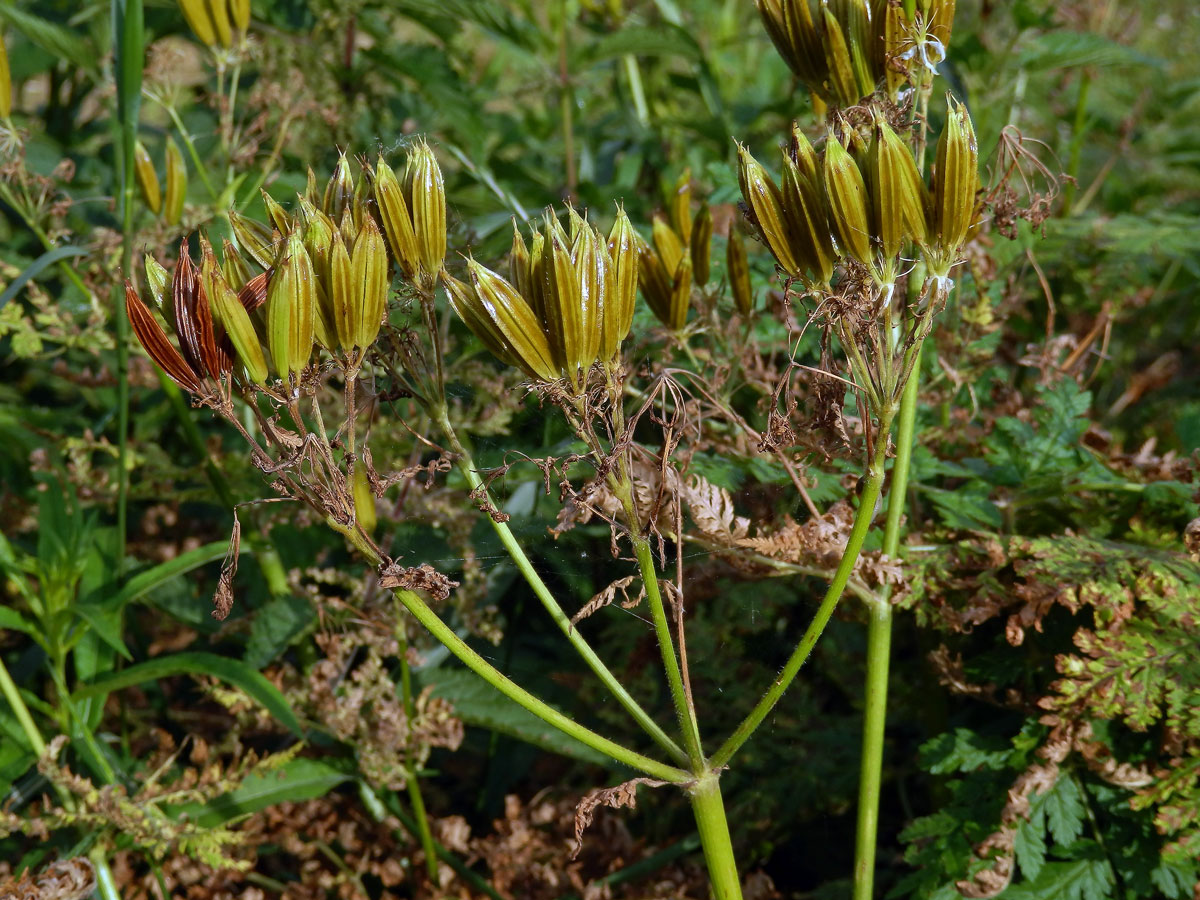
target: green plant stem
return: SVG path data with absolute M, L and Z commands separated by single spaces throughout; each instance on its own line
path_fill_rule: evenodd
M 1072 139 L 1069 148 L 1069 158 L 1060 212 L 1061 216 L 1066 217 L 1076 214 L 1078 210 L 1073 209 L 1083 145 L 1087 132 L 1087 106 L 1092 80 L 1091 72 L 1086 67 L 1081 73 L 1073 126 Z
M 692 774 L 685 770 L 670 766 L 631 750 L 579 724 L 519 686 L 489 663 L 448 627 L 420 596 L 406 588 L 392 588 L 394 595 L 434 637 L 471 670 L 501 693 L 558 730 L 620 763 L 654 778 L 683 785 L 693 780 Z M 373 565 L 378 566 L 383 561 L 377 552 L 356 529 L 348 528 L 330 517 L 326 519 L 328 526 L 341 534 Z
M 218 196 L 209 179 L 205 167 L 181 118 L 173 105 L 163 105 L 176 128 L 186 148 L 194 166 L 211 199 L 217 200 Z
M 874 600 L 868 603 L 869 616 L 867 651 L 866 699 L 864 714 L 856 839 L 853 900 L 871 900 L 873 890 L 889 674 L 892 619 L 889 585 L 884 585 Z M 897 556 L 911 460 L 919 386 L 920 347 L 918 349 L 913 372 L 904 388 L 899 412 L 896 454 L 888 497 L 888 508 L 883 541 L 883 553 L 892 560 Z
M 458 637 L 416 593 L 397 588 L 394 593 L 419 622 L 469 668 L 504 695 L 565 734 L 627 766 L 651 777 L 675 783 L 691 782 L 692 773 L 659 762 L 629 749 L 582 726 L 517 685 L 490 664 Z
M 398 797 L 390 792 L 383 798 L 378 798 L 364 782 L 359 781 L 359 790 L 365 806 L 376 821 L 382 822 L 388 812 L 399 820 L 402 827 L 411 835 L 416 834 L 416 824 L 406 811 L 401 807 Z M 475 890 L 495 900 L 506 900 L 501 894 L 461 859 L 434 839 L 433 846 L 438 858 L 449 865 L 463 880 Z
M 427 871 L 433 885 L 438 883 L 438 860 L 416 769 L 410 759 L 409 772 L 406 786 L 416 823 L 418 836 L 426 858 Z M 401 695 L 410 730 L 417 714 L 412 688 L 410 667 L 407 659 L 408 645 L 405 622 L 397 614 L 394 632 L 397 641 L 401 680 Z
M 108 864 L 105 853 L 101 847 L 95 846 L 89 854 L 96 876 L 96 892 L 102 900 L 121 900 L 121 895 L 118 889 L 111 869 Z
M 652 550 L 648 541 L 640 536 L 634 536 L 632 540 L 648 602 L 664 667 L 690 763 L 694 772 L 698 775 L 704 771 L 705 766 L 698 725 L 692 701 L 685 687 L 655 569 Z M 633 489 L 627 480 L 625 487 L 628 494 Z M 631 517 L 631 522 L 637 521 Z
M 46 750 L 46 745 L 24 701 L 21 697 L 18 689 L 1 657 L 0 659 L 0 693 L 3 693 L 35 753 L 40 757 L 44 755 Z
M 605 687 L 648 735 L 679 764 L 688 762 L 688 756 L 679 746 L 650 716 L 629 693 L 577 630 L 540 577 L 507 524 L 488 515 L 488 519 L 514 563 L 553 621 Z M 432 415 L 457 457 L 457 465 L 475 494 L 491 505 L 495 506 L 478 473 L 472 456 L 459 439 L 447 416 L 445 408 L 432 410 Z
M 639 123 L 644 127 L 648 127 L 650 123 L 649 111 L 637 58 L 634 54 L 625 54 L 622 59 L 629 85 L 631 97 L 633 101 L 635 113 Z
M 803 665 L 827 624 L 851 576 L 874 517 L 875 506 L 880 495 L 885 474 L 884 465 L 892 417 L 889 410 L 879 424 L 875 453 L 868 467 L 867 478 L 843 556 L 820 606 L 808 628 L 783 668 L 763 696 L 730 737 L 708 761 L 713 770 L 725 767 L 737 751 L 751 736 L 782 696 Z
M 702 776 L 689 790 L 690 799 L 696 821 L 707 866 L 714 900 L 742 900 L 741 887 L 717 775 L 712 771 Z

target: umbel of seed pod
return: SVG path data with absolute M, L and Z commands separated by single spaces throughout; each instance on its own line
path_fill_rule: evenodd
M 947 121 L 939 139 L 933 172 L 931 201 L 929 207 L 926 258 L 931 274 L 945 278 L 959 257 L 974 221 L 975 199 L 979 186 L 977 141 L 970 117 L 965 106 L 948 97 Z
M 374 196 L 387 241 L 398 269 L 406 280 L 421 284 L 425 290 L 431 290 L 443 266 L 446 249 L 446 213 L 444 180 L 435 156 L 426 142 L 421 139 L 410 149 L 402 181 L 380 155 L 374 174 Z
M 198 270 L 192 262 L 185 242 L 181 242 L 179 260 L 168 284 L 166 271 L 156 263 L 146 262 L 147 279 L 151 292 L 164 316 L 171 321 L 178 340 L 178 349 L 171 343 L 163 329 L 130 282 L 126 281 L 126 308 L 133 331 L 152 359 L 179 385 L 196 394 L 209 395 L 226 392 L 232 375 L 234 358 L 231 349 L 237 349 L 239 360 L 255 381 L 266 377 L 260 349 L 255 353 L 257 344 L 252 327 L 246 329 L 252 292 L 241 295 L 222 295 L 215 303 L 211 301 L 203 269 Z M 214 261 L 208 268 L 219 277 Z
M 531 250 L 515 227 L 510 281 L 469 258 L 470 286 L 443 272 L 442 279 L 455 312 L 495 356 L 525 372 L 531 378 L 547 382 L 565 378 L 573 393 L 584 390 L 588 370 L 598 361 L 607 367 L 613 365 L 632 322 L 638 268 L 636 235 L 622 209 L 607 241 L 588 222 L 571 210 L 569 234 L 548 210 L 542 230 L 534 235 Z
M 269 283 L 266 301 L 267 331 L 267 344 L 276 372 L 283 378 L 296 379 L 307 365 L 314 345 L 314 322 L 317 304 L 317 284 L 311 261 L 305 249 L 298 229 L 292 229 L 280 248 Z
M 784 191 L 777 185 L 744 146 L 739 145 L 739 183 L 750 222 L 785 274 L 812 287 L 827 285 L 832 277 L 836 257 L 816 157 L 807 139 L 797 132 L 791 147 L 784 152 Z
M 822 101 L 841 107 L 853 106 L 874 91 L 887 72 L 887 45 L 885 39 L 887 0 L 838 0 L 832 3 L 822 0 L 755 0 L 769 35 L 781 56 L 800 80 Z
M 884 39 L 894 63 L 888 67 L 887 84 L 889 94 L 894 100 L 905 81 L 913 78 L 932 76 L 936 71 L 936 67 L 945 59 L 950 41 L 957 0 L 905 0 L 898 4 L 885 4 Z

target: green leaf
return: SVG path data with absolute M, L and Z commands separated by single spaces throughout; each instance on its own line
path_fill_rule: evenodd
M 1032 70 L 1059 70 L 1076 66 L 1161 65 L 1159 61 L 1096 33 L 1086 33 L 1061 30 L 1039 35 L 1026 46 L 1018 58 L 1017 63 L 1021 68 Z
M 236 789 L 203 804 L 194 803 L 171 807 L 171 812 L 178 816 L 186 816 L 189 821 L 202 828 L 210 828 L 226 824 L 282 802 L 300 802 L 321 797 L 353 777 L 349 774 L 324 761 L 306 758 L 292 759 L 278 770 L 248 776 Z
M 21 615 L 20 613 L 8 606 L 0 606 L 0 629 L 5 629 L 18 631 L 33 635 L 37 629 L 35 623 Z
M 17 275 L 0 296 L 0 308 L 4 307 L 8 302 L 16 296 L 25 285 L 34 279 L 45 269 L 66 258 L 86 255 L 88 251 L 82 247 L 66 245 L 53 248 L 45 252 Z
M 245 661 L 254 668 L 260 669 L 272 661 L 299 636 L 305 633 L 316 618 L 316 613 L 307 597 L 284 596 L 272 599 L 255 613 L 246 647 Z
M 611 767 L 612 761 L 602 754 L 569 737 L 502 695 L 477 676 L 466 670 L 440 668 L 433 672 L 422 673 L 422 680 L 432 685 L 434 695 L 449 701 L 453 706 L 455 714 L 466 724 L 489 729 L 527 742 L 548 751 L 589 763 Z
M 1035 801 L 1029 820 L 1022 818 L 1018 823 L 1014 846 L 1017 861 L 1023 876 L 1030 881 L 1036 881 L 1045 863 L 1046 852 L 1045 833 L 1045 813 Z
M 259 672 L 242 662 L 214 654 L 199 652 L 184 652 L 140 663 L 77 689 L 72 696 L 77 700 L 104 695 L 130 686 L 182 674 L 209 675 L 236 686 L 264 707 L 282 724 L 298 736 L 302 736 L 303 728 L 283 694 Z
M 98 74 L 99 56 L 78 35 L 59 25 L 9 4 L 0 5 L 0 18 L 19 30 L 33 43 L 55 56 L 67 61 L 92 74 Z
M 1112 871 L 1106 859 L 1096 858 L 1065 862 L 1049 862 L 1040 870 L 1039 877 L 1035 880 L 1010 887 L 1000 895 L 1003 900 L 1093 900 L 1108 900 L 1113 883 Z
M 1082 835 L 1085 815 L 1085 801 L 1078 784 L 1073 777 L 1064 775 L 1059 777 L 1051 791 L 1045 796 L 1044 807 L 1050 833 L 1056 845 L 1064 847 L 1071 845 Z
M 1008 743 L 1004 739 L 984 737 L 966 728 L 959 727 L 950 732 L 938 735 L 921 746 L 919 751 L 922 767 L 935 774 L 944 774 L 958 771 L 969 772 L 981 769 L 1001 769 L 1007 765 L 1012 751 Z
M 670 56 L 692 60 L 703 58 L 702 50 L 695 40 L 681 28 L 658 25 L 654 26 L 628 26 L 610 34 L 582 49 L 584 63 L 594 63 L 631 54 L 638 56 Z

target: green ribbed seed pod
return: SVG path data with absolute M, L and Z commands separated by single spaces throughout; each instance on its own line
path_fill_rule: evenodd
M 200 270 L 200 279 L 210 305 L 215 320 L 221 324 L 234 347 L 238 360 L 242 363 L 249 381 L 264 386 L 268 376 L 267 363 L 255 328 L 247 312 L 237 297 L 237 293 L 229 284 L 216 260 L 210 243 L 202 237 L 201 242 L 202 259 Z
M 677 267 L 672 284 L 669 302 L 668 316 L 665 323 L 670 330 L 678 332 L 682 330 L 686 324 L 690 305 L 691 288 L 693 281 L 693 266 L 690 257 L 684 256 Z
M 393 257 L 402 276 L 407 280 L 413 280 L 420 271 L 420 258 L 412 218 L 401 186 L 393 171 L 380 155 L 376 165 L 374 191 L 376 204 Z
M 216 32 L 206 0 L 179 0 L 178 4 L 189 26 L 200 42 L 210 48 L 215 48 L 217 44 Z
M 443 265 L 447 245 L 445 192 L 442 174 L 432 150 L 424 140 L 420 140 L 410 152 L 405 170 L 404 193 L 411 214 L 418 256 L 425 281 L 431 287 Z
M 355 240 L 351 254 L 352 272 L 351 284 L 354 291 L 354 302 L 350 307 L 351 314 L 347 320 L 349 343 L 344 342 L 344 346 L 353 346 L 364 352 L 374 343 L 380 329 L 386 308 L 389 281 L 387 251 L 383 237 L 371 216 L 364 216 L 362 226 Z
M 12 97 L 11 74 L 6 46 L 2 35 L 0 35 L 0 117 L 7 119 L 11 116 L 12 106 Z
M 531 258 L 526 244 L 517 226 L 516 219 L 513 217 L 513 241 L 509 259 L 510 280 L 523 297 L 530 298 L 532 294 L 531 287 Z
M 334 222 L 340 222 L 344 211 L 350 207 L 354 194 L 355 187 L 348 160 L 344 152 L 339 154 L 339 158 L 334 171 L 325 189 L 322 202 L 322 209 Z
M 168 136 L 166 143 L 166 186 L 163 212 L 166 222 L 170 225 L 177 225 L 181 220 L 186 196 L 187 182 L 187 173 L 181 152 L 173 139 Z
M 671 225 L 683 244 L 690 243 L 693 221 L 691 211 L 691 171 L 687 168 L 677 182 L 668 199 L 668 209 Z
M 605 240 L 588 224 L 584 222 L 572 253 L 576 277 L 579 284 L 581 344 L 576 355 L 577 364 L 586 379 L 586 373 L 599 358 L 605 310 L 609 302 L 608 289 L 610 263 Z
M 750 213 L 751 220 L 763 241 L 786 274 L 790 276 L 801 274 L 801 267 L 794 254 L 786 219 L 780 190 L 744 146 L 739 144 L 739 181 L 741 192 Z
M 227 213 L 234 238 L 240 250 L 248 254 L 264 269 L 269 269 L 273 266 L 277 253 L 276 246 L 280 240 L 278 234 L 273 233 L 268 227 L 231 209 Z
M 886 257 L 897 256 L 904 239 L 911 239 L 920 245 L 926 242 L 927 193 L 910 149 L 884 120 L 877 119 L 869 157 L 870 162 L 872 213 L 875 218 L 874 232 L 881 239 Z
M 288 234 L 293 228 L 293 220 L 278 202 L 265 191 L 260 191 L 266 213 L 274 228 L 281 234 Z
M 957 255 L 965 241 L 973 220 L 976 194 L 978 187 L 978 150 L 972 123 L 965 107 L 949 96 L 946 126 L 939 140 L 934 173 L 931 229 L 935 240 L 952 255 Z
M 244 35 L 248 29 L 251 17 L 251 0 L 229 0 L 230 12 L 231 18 L 236 29 Z
M 623 208 L 618 206 L 617 219 L 610 233 L 607 246 L 610 259 L 607 298 L 602 313 L 599 355 L 601 362 L 607 363 L 616 358 L 620 351 L 620 346 L 630 331 L 635 305 L 638 280 L 639 257 L 634 229 Z
M 351 255 L 339 231 L 334 231 L 328 256 L 328 275 L 326 289 L 339 344 L 346 349 L 352 348 L 358 340 L 359 332 L 356 291 Z
M 580 287 L 570 260 L 570 252 L 563 240 L 565 236 L 561 228 L 556 229 L 548 222 L 543 233 L 545 245 L 543 260 L 545 312 L 545 330 L 556 367 L 575 383 L 577 377 L 578 357 L 582 343 Z M 548 211 L 547 219 L 553 218 Z
M 694 220 L 690 240 L 690 255 L 693 267 L 693 275 L 695 283 L 702 287 L 707 284 L 710 276 L 711 245 L 713 232 L 713 223 L 710 208 L 705 202 Z
M 507 340 L 502 331 L 488 315 L 483 304 L 472 287 L 455 278 L 443 269 L 441 279 L 452 308 L 459 317 L 493 355 L 506 364 L 516 368 L 527 369 Z M 527 371 L 533 378 L 537 376 Z
M 865 265 L 872 266 L 874 259 L 870 237 L 870 226 L 865 182 L 855 161 L 841 144 L 831 136 L 826 146 L 823 177 L 828 216 L 839 251 Z
M 232 26 L 227 5 L 228 0 L 206 0 L 209 14 L 215 30 L 217 39 L 222 48 L 228 48 L 232 46 Z
M 512 358 L 525 373 L 533 378 L 545 381 L 555 381 L 562 370 L 555 362 L 547 337 L 529 305 L 505 279 L 469 258 L 468 267 L 475 293 L 465 303 L 472 308 L 464 315 L 460 314 L 466 324 L 474 330 L 473 323 L 491 331 L 493 342 L 501 342 L 511 349 Z
M 671 305 L 674 280 L 674 274 L 668 274 L 657 252 L 637 234 L 635 242 L 638 252 L 638 273 L 639 283 L 647 302 L 655 316 L 665 325 L 671 321 Z
M 806 178 L 789 154 L 784 154 L 784 167 L 782 199 L 788 235 L 791 241 L 793 256 L 813 281 L 819 284 L 828 284 L 832 276 L 837 256 L 832 240 L 829 221 L 820 190 L 815 183 Z
M 667 273 L 673 277 L 685 254 L 684 246 L 679 236 L 675 231 L 661 215 L 657 214 L 652 219 L 652 237 L 655 248 Z
M 735 224 L 731 222 L 726 251 L 726 262 L 727 274 L 736 309 L 744 317 L 748 317 L 751 313 L 753 305 L 753 297 L 750 281 L 747 255 L 743 239 Z
M 229 239 L 225 239 L 222 248 L 222 259 L 221 266 L 222 272 L 230 286 L 236 291 L 240 291 L 250 280 L 252 276 L 247 264 Z
M 162 199 L 159 181 L 149 154 L 144 145 L 139 140 L 135 145 L 135 177 L 143 200 L 152 213 L 157 215 L 162 207 Z
M 791 158 L 795 163 L 800 174 L 811 184 L 816 185 L 820 183 L 821 171 L 819 158 L 809 139 L 800 128 L 798 122 L 793 122 L 788 151 Z
M 309 258 L 297 229 L 293 229 L 285 238 L 276 261 L 268 289 L 266 304 L 268 347 L 277 372 L 283 377 L 297 377 L 307 365 L 313 349 L 315 320 L 317 313 L 317 280 Z

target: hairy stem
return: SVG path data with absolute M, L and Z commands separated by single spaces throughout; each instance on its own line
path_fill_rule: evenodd
M 696 715 L 691 699 L 685 687 L 655 569 L 652 551 L 648 541 L 639 535 L 632 539 L 658 642 L 673 701 L 690 763 L 694 772 L 698 774 L 704 771 L 705 765 Z
M 661 728 L 629 693 L 576 629 L 541 578 L 507 524 L 488 515 L 489 521 L 521 574 L 560 630 L 594 673 L 614 697 L 648 735 L 678 763 L 685 763 L 689 758 L 675 741 Z M 457 458 L 457 465 L 475 494 L 482 500 L 494 506 L 491 496 L 479 475 L 472 456 L 459 439 L 443 408 L 432 410 L 432 415 Z
M 579 724 L 515 683 L 489 663 L 456 634 L 418 594 L 403 588 L 393 588 L 393 594 L 428 631 L 465 665 L 498 691 L 564 734 L 630 768 L 657 779 L 682 784 L 690 782 L 694 776 L 685 770 L 667 765 L 629 749 Z M 356 529 L 348 528 L 332 518 L 326 518 L 327 525 L 345 537 L 369 562 L 376 566 L 384 562 L 379 553 Z
M 866 699 L 864 714 L 854 877 L 854 900 L 871 900 L 873 889 L 889 674 L 892 616 L 889 585 L 884 585 L 876 598 L 868 604 L 869 614 L 867 654 Z M 904 387 L 899 413 L 896 452 L 888 498 L 888 508 L 883 541 L 883 553 L 894 560 L 899 550 L 900 532 L 912 452 L 919 387 L 919 345 L 913 371 Z
M 892 416 L 890 411 L 880 420 L 874 455 L 868 467 L 868 475 L 844 553 L 824 598 L 808 628 L 783 668 L 763 696 L 730 737 L 709 760 L 711 769 L 723 768 L 751 736 L 783 695 L 803 665 L 827 624 L 849 581 L 875 514 L 875 507 L 880 495 L 884 478 L 884 464 Z
M 689 791 L 691 803 L 696 821 L 707 866 L 714 900 L 741 900 L 742 892 L 719 784 L 719 777 L 714 773 L 707 773 L 699 779 Z

